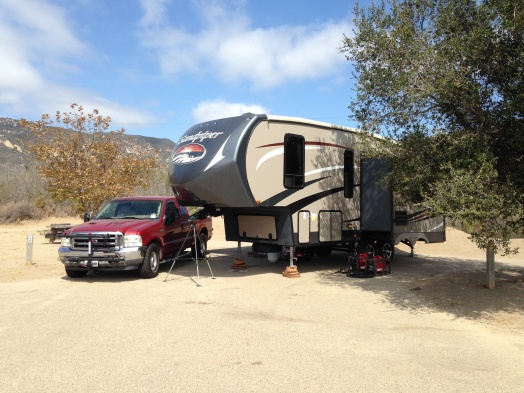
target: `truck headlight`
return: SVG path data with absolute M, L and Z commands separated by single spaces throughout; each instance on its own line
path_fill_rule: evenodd
M 71 247 L 71 239 L 66 237 L 62 237 L 61 240 L 61 246 L 64 247 Z
M 124 235 L 123 240 L 123 247 L 138 247 L 142 246 L 142 240 L 141 236 L 137 235 Z

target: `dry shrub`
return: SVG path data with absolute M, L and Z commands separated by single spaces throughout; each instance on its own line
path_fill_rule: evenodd
M 0 206 L 0 224 L 11 223 L 30 220 L 40 220 L 49 217 L 68 217 L 75 216 L 72 203 L 54 204 L 47 204 L 43 207 L 36 206 L 34 202 L 22 201 L 17 202 L 8 202 Z
M 48 217 L 68 217 L 79 216 L 79 214 L 75 212 L 75 207 L 73 202 L 51 203 L 48 202 L 45 207 L 46 215 Z
M 37 208 L 34 204 L 27 202 L 8 202 L 0 207 L 0 223 L 10 223 L 28 220 L 36 220 L 41 219 L 45 217 L 45 210 Z

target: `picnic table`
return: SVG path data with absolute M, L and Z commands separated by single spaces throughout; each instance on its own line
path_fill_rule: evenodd
M 54 243 L 57 237 L 60 238 L 64 232 L 66 230 L 72 227 L 73 226 L 69 223 L 62 223 L 58 224 L 52 224 L 46 227 L 46 228 L 50 228 L 44 233 L 45 238 L 49 238 L 49 243 Z

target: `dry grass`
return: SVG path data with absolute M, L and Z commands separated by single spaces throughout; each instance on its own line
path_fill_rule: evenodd
M 74 212 L 73 205 L 69 203 L 59 204 L 47 204 L 42 207 L 37 207 L 34 203 L 27 201 L 21 201 L 19 202 L 8 202 L 0 206 L 0 224 L 12 223 L 33 220 L 41 220 L 50 217 L 66 217 L 75 216 Z

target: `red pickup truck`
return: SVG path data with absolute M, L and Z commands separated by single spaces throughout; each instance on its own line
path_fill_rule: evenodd
M 137 269 L 140 277 L 147 278 L 157 277 L 160 263 L 170 261 L 181 251 L 189 249 L 200 258 L 207 254 L 207 242 L 212 236 L 212 220 L 209 216 L 189 215 L 187 208 L 180 206 L 175 197 L 155 196 L 157 197 L 126 197 L 113 199 L 104 206 L 96 216 L 79 225 L 69 229 L 64 232 L 58 252 L 60 261 L 64 264 L 66 273 L 69 277 L 76 278 L 83 277 L 90 271 L 113 270 L 130 270 Z

